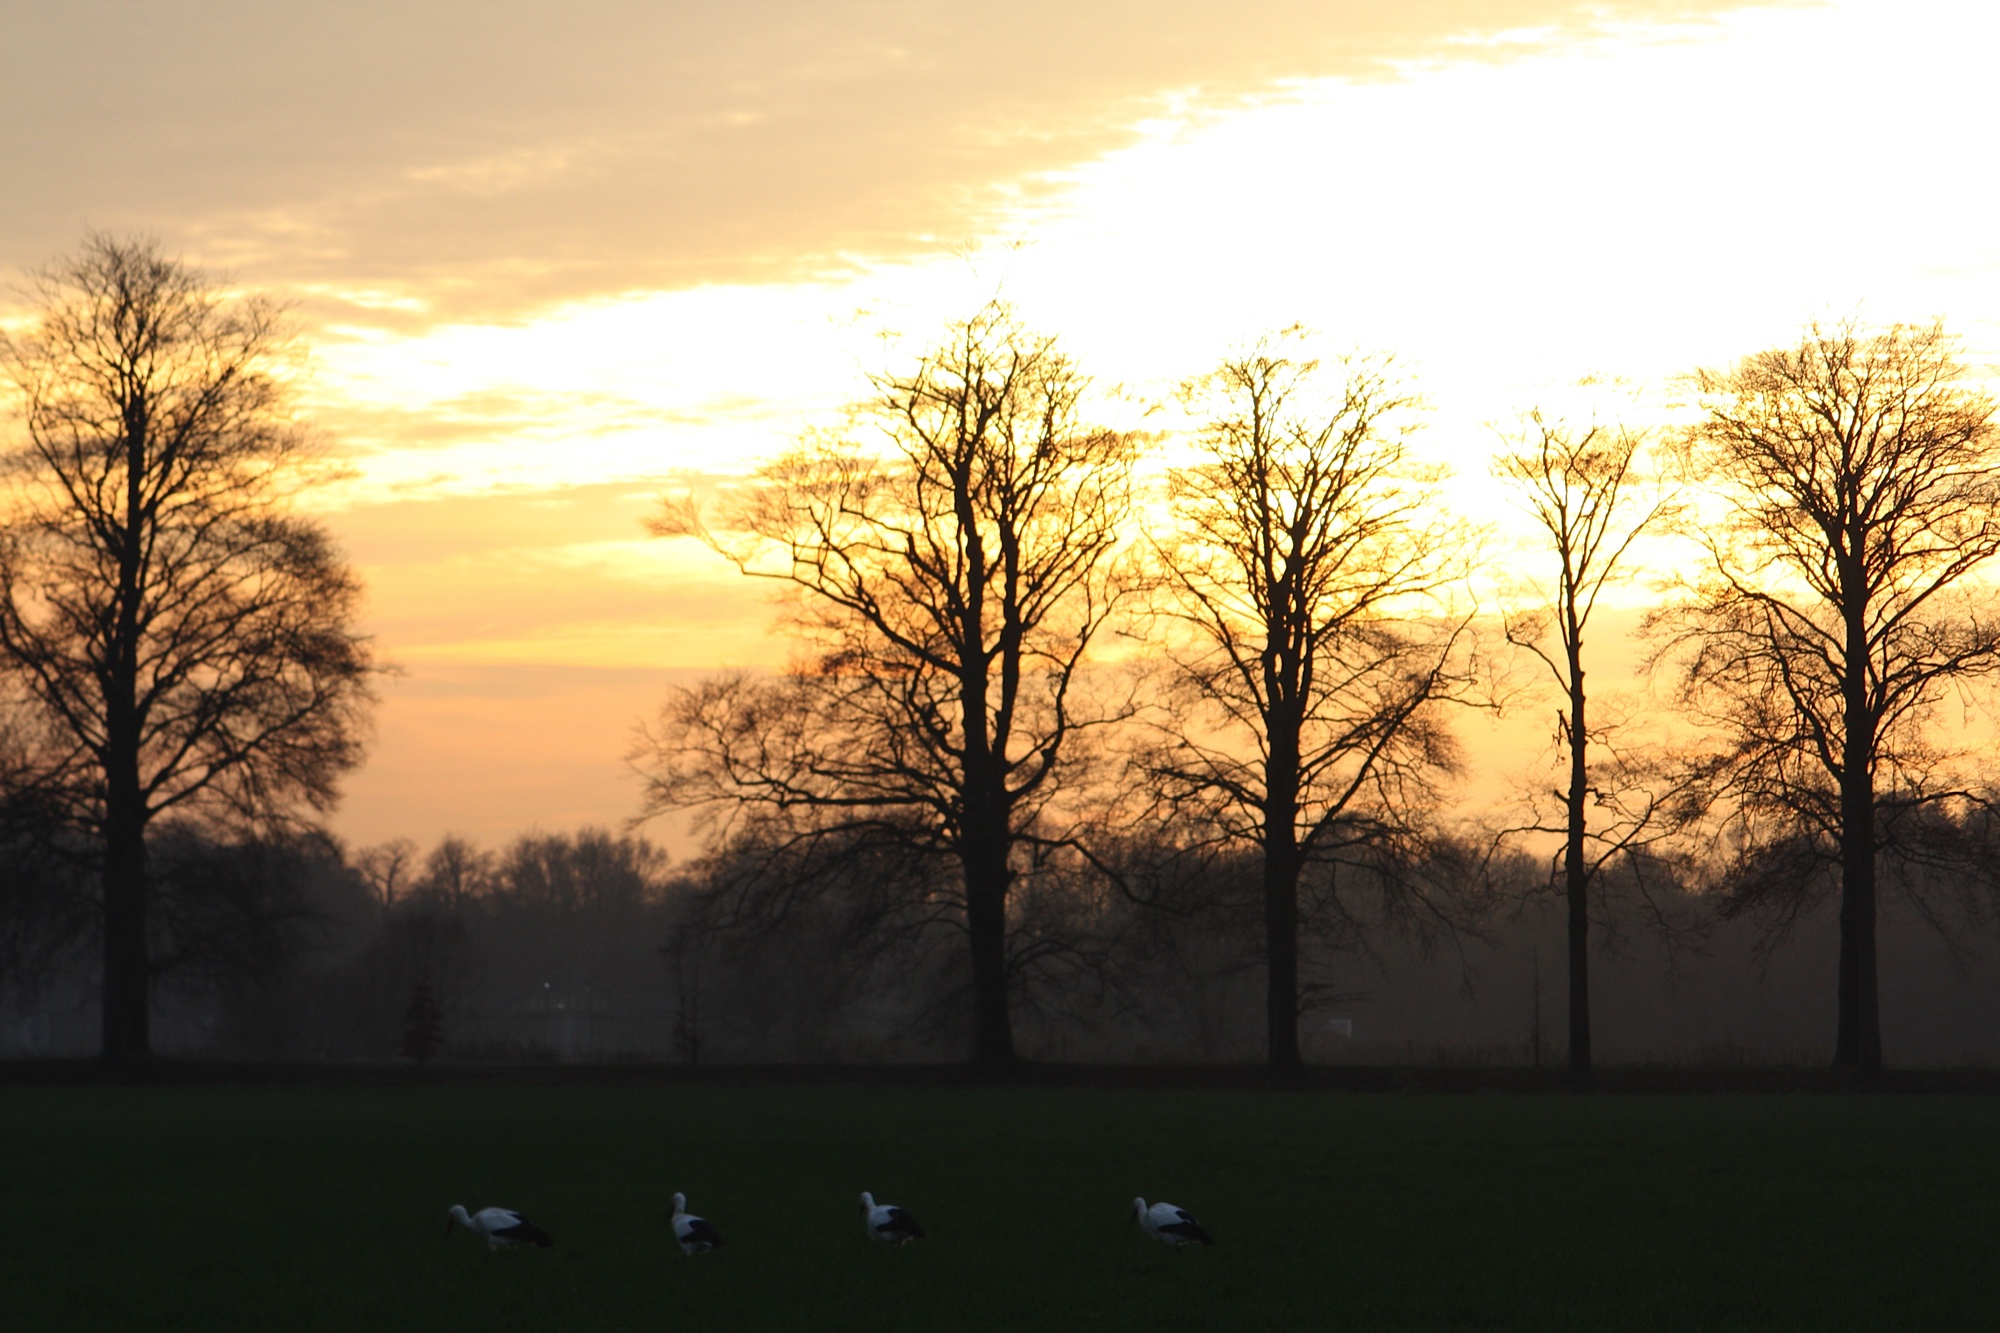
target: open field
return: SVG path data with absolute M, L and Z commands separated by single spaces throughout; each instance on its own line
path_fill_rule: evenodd
M 0 1087 L 0 1263 L 8 1327 L 21 1330 L 422 1329 L 811 1329 L 1928 1328 L 1989 1326 L 2000 1301 L 2000 1097 L 1923 1095 L 1475 1096 L 1211 1091 L 650 1085 L 520 1086 L 441 1082 L 400 1086 Z M 449 1204 L 518 1206 L 557 1237 L 555 1250 L 491 1255 L 468 1233 L 440 1236 Z M 1216 1249 L 1170 1253 L 1128 1227 L 1134 1193 L 1187 1205 L 1219 1238 Z M 899 1252 L 863 1240 L 855 1198 L 862 1188 L 912 1209 L 932 1236 Z M 685 1261 L 667 1244 L 664 1199 L 677 1188 L 718 1225 L 729 1247 Z

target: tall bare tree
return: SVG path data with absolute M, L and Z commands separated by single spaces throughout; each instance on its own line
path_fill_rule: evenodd
M 998 304 L 959 324 L 909 372 L 878 378 L 855 423 L 873 433 L 815 436 L 765 469 L 713 532 L 688 504 L 669 505 L 655 531 L 700 536 L 745 572 L 798 590 L 791 622 L 805 656 L 782 680 L 718 682 L 674 697 L 640 762 L 649 770 L 649 811 L 713 805 L 783 813 L 797 838 L 881 839 L 956 863 L 963 896 L 935 907 L 960 921 L 969 941 L 975 1063 L 996 1070 L 1015 1060 L 1010 1008 L 1009 894 L 1032 851 L 1046 845 L 1041 822 L 1092 713 L 1078 707 L 1078 673 L 1120 593 L 1116 559 L 1129 506 L 1133 441 L 1081 418 L 1085 379 L 1050 339 L 1028 333 Z
M 1406 446 L 1407 418 L 1416 401 L 1380 360 L 1356 359 L 1333 368 L 1289 354 L 1290 339 L 1280 335 L 1190 386 L 1191 403 L 1206 418 L 1199 437 L 1203 460 L 1171 472 L 1168 492 L 1179 527 L 1159 548 L 1166 611 L 1181 628 L 1173 668 L 1183 709 L 1153 765 L 1167 809 L 1178 819 L 1214 830 L 1218 841 L 1261 850 L 1267 972 L 1268 1060 L 1279 1069 L 1298 1066 L 1300 883 L 1308 867 L 1326 867 L 1408 837 L 1416 814 L 1434 802 L 1436 780 L 1454 771 L 1458 755 L 1438 708 L 1464 682 L 1463 622 L 1440 615 L 1443 589 L 1463 571 L 1463 526 L 1446 517 L 1433 476 L 1414 465 Z
M 1636 479 L 1634 465 L 1644 439 L 1641 433 L 1594 423 L 1579 428 L 1534 409 L 1493 465 L 1541 530 L 1554 580 L 1533 579 L 1536 605 L 1525 614 L 1507 617 L 1507 638 L 1539 659 L 1564 695 L 1556 733 L 1568 765 L 1560 825 L 1536 818 L 1532 832 L 1562 835 L 1561 873 L 1567 912 L 1569 1067 L 1573 1077 L 1588 1078 L 1592 1063 L 1589 973 L 1589 888 L 1601 869 L 1660 829 L 1655 794 L 1592 772 L 1591 741 L 1605 739 L 1601 722 L 1593 731 L 1584 661 L 1585 634 L 1602 592 L 1622 574 L 1621 563 L 1635 539 L 1665 511 L 1665 498 Z M 1593 805 L 1601 818 L 1597 827 L 1590 824 Z M 1555 645 L 1544 647 L 1553 627 Z
M 1714 491 L 1718 510 L 1693 531 L 1707 549 L 1706 570 L 1660 623 L 1678 650 L 1682 697 L 1728 744 L 1711 765 L 1707 797 L 1742 843 L 1754 849 L 1787 840 L 1836 875 L 1841 897 L 1836 1065 L 1872 1070 L 1881 1064 L 1876 937 L 1878 861 L 1902 817 L 1954 798 L 1952 767 L 1926 726 L 1950 690 L 2000 669 L 2000 628 L 1973 580 L 2000 550 L 2000 470 L 1991 397 L 1971 386 L 1953 342 L 1939 325 L 1870 330 L 1844 323 L 1809 327 L 1798 344 L 1757 353 L 1729 369 L 1697 374 L 1704 416 L 1688 438 L 1693 474 Z
M 287 335 L 276 307 L 259 297 L 231 298 L 203 272 L 162 256 L 151 243 L 90 236 L 79 253 L 40 274 L 35 325 L 0 344 L 0 359 L 19 394 L 21 439 L 6 455 L 9 492 L 0 543 L 0 653 L 27 699 L 39 737 L 27 778 L 96 851 L 103 892 L 103 1054 L 116 1061 L 149 1053 L 148 827 L 163 813 L 263 822 L 332 805 L 337 777 L 360 761 L 371 664 L 368 642 L 353 630 L 359 586 L 319 524 L 293 511 L 294 492 L 310 477 L 311 440 L 291 413 Z

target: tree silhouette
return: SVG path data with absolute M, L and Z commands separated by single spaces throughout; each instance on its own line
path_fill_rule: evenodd
M 1438 618 L 1441 590 L 1462 573 L 1463 527 L 1443 516 L 1435 481 L 1407 456 L 1403 418 L 1416 403 L 1381 361 L 1347 361 L 1329 395 L 1318 362 L 1289 356 L 1282 338 L 1231 359 L 1190 388 L 1195 410 L 1204 414 L 1200 461 L 1171 472 L 1170 497 L 1179 528 L 1158 545 L 1165 611 L 1184 632 L 1171 652 L 1179 710 L 1151 767 L 1170 818 L 1213 830 L 1220 843 L 1257 846 L 1261 853 L 1267 975 L 1268 1060 L 1278 1069 L 1298 1065 L 1300 882 L 1308 866 L 1333 867 L 1411 838 L 1416 814 L 1434 804 L 1436 780 L 1454 771 L 1458 755 L 1438 707 L 1464 683 L 1463 621 Z
M 1569 768 L 1559 825 L 1540 818 L 1521 832 L 1558 833 L 1564 838 L 1560 864 L 1567 914 L 1569 1069 L 1576 1078 L 1588 1078 L 1592 1065 L 1589 975 L 1589 889 L 1607 863 L 1657 836 L 1663 827 L 1655 794 L 1592 771 L 1591 741 L 1605 739 L 1602 723 L 1593 731 L 1585 675 L 1584 636 L 1603 590 L 1616 578 L 1631 544 L 1665 509 L 1661 496 L 1644 492 L 1633 467 L 1643 440 L 1637 432 L 1595 424 L 1578 428 L 1535 409 L 1494 467 L 1548 539 L 1541 554 L 1553 557 L 1553 582 L 1536 581 L 1539 606 L 1528 614 L 1508 617 L 1507 638 L 1539 659 L 1564 694 L 1557 732 Z M 1557 640 L 1552 651 L 1542 646 L 1552 627 Z M 1601 819 L 1596 829 L 1589 822 L 1593 806 Z
M 1878 859 L 1907 818 L 1958 796 L 1949 760 L 1926 730 L 1935 706 L 1951 688 L 2000 669 L 2000 626 L 1967 583 L 2000 551 L 2000 457 L 1995 455 L 1994 401 L 1970 387 L 1952 341 L 1938 325 L 1867 330 L 1846 324 L 1809 327 L 1798 345 L 1756 353 L 1730 369 L 1697 374 L 1704 416 L 1687 441 L 1692 472 L 1716 494 L 1716 509 L 1691 530 L 1707 551 L 1706 570 L 1659 621 L 1686 705 L 1725 741 L 1703 768 L 1704 785 L 1689 812 L 1719 811 L 1746 867 L 1772 847 L 1790 846 L 1783 861 L 1806 871 L 1835 870 L 1841 899 L 1836 1065 L 1872 1070 L 1881 1065 L 1876 938 Z
M 781 680 L 732 677 L 674 695 L 639 760 L 649 773 L 647 811 L 723 806 L 782 814 L 785 854 L 814 838 L 849 851 L 879 842 L 955 863 L 962 892 L 927 909 L 960 923 L 968 936 L 975 1063 L 994 1071 L 1013 1063 L 1009 897 L 1026 858 L 1049 841 L 1040 827 L 1082 729 L 1099 718 L 1078 706 L 1078 673 L 1121 592 L 1114 561 L 1130 502 L 1131 439 L 1081 419 L 1085 378 L 1049 339 L 1027 333 L 1004 306 L 992 305 L 962 323 L 906 373 L 878 377 L 854 424 L 874 429 L 872 442 L 847 434 L 817 435 L 765 468 L 712 531 L 690 504 L 668 505 L 655 531 L 698 536 L 744 571 L 797 589 L 791 624 L 805 655 Z
M 353 857 L 354 869 L 378 901 L 384 917 L 394 912 L 399 902 L 408 893 L 415 874 L 417 847 L 410 839 L 399 838 L 363 849 Z
M 274 306 L 258 297 L 229 298 L 202 272 L 161 256 L 152 244 L 90 236 L 79 253 L 40 274 L 36 324 L 0 344 L 0 358 L 19 393 L 24 441 L 7 455 L 10 507 L 0 538 L 0 653 L 27 699 L 36 736 L 23 778 L 92 849 L 103 890 L 103 1055 L 117 1061 L 149 1053 L 148 827 L 164 812 L 261 824 L 333 803 L 336 778 L 359 761 L 371 663 L 367 642 L 352 630 L 359 587 L 319 524 L 291 512 L 291 497 L 310 476 L 311 440 L 291 416 L 283 328 Z

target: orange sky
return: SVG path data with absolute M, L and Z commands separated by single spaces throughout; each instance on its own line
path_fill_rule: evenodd
M 1196 3 L 579 3 L 43 3 L 10 8 L 0 64 L 0 261 L 12 273 L 71 247 L 84 225 L 157 234 L 168 248 L 294 299 L 318 350 L 311 407 L 356 469 L 321 505 L 370 585 L 369 626 L 403 674 L 384 687 L 377 746 L 334 823 L 354 843 L 459 830 L 481 840 L 628 817 L 637 799 L 619 757 L 667 683 L 721 665 L 778 661 L 758 596 L 691 551 L 646 538 L 638 521 L 659 492 L 742 471 L 854 395 L 862 374 L 1001 285 L 1032 322 L 1057 331 L 1100 382 L 1105 416 L 1160 425 L 1171 385 L 1260 330 L 1304 320 L 1333 345 L 1395 350 L 1434 401 L 1428 447 L 1460 468 L 1469 505 L 1484 504 L 1488 426 L 1587 373 L 1625 377 L 1653 411 L 1675 373 L 1785 338 L 1812 315 L 1948 319 L 1983 364 L 2000 355 L 2000 242 L 1985 176 L 2000 99 L 1987 66 L 2000 22 L 1985 3 L 1867 0 L 1768 5 L 1540 0 Z

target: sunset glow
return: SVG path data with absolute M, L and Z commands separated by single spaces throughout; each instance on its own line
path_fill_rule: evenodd
M 43 32 L 0 53 L 9 192 L 0 205 L 0 261 L 16 274 L 72 246 L 81 225 L 157 233 L 170 250 L 295 301 L 316 361 L 307 409 L 352 471 L 316 498 L 368 584 L 369 629 L 404 674 L 384 685 L 374 757 L 352 780 L 334 827 L 353 842 L 620 823 L 638 809 L 620 757 L 668 684 L 720 666 L 781 663 L 766 602 L 710 554 L 644 533 L 655 498 L 739 476 L 865 390 L 867 377 L 997 292 L 1064 342 L 1102 391 L 1097 416 L 1117 426 L 1171 429 L 1174 386 L 1263 331 L 1303 322 L 1328 346 L 1394 352 L 1433 405 L 1422 448 L 1457 469 L 1468 504 L 1505 523 L 1486 477 L 1493 425 L 1591 375 L 1623 381 L 1640 418 L 1668 412 L 1676 375 L 1786 339 L 1813 316 L 1947 321 L 1978 365 L 2000 360 L 2000 238 L 1983 169 L 2000 116 L 2000 11 L 1966 0 L 1571 5 L 1521 1 L 1429 6 L 1434 28 L 1381 16 L 1396 6 L 1163 7 L 1157 33 L 1130 37 L 1110 19 L 1060 19 L 1075 49 L 1016 84 L 963 91 L 962 42 L 936 14 L 901 32 L 871 9 L 836 40 L 829 18 L 774 4 L 767 37 L 697 8 L 590 5 L 559 25 L 532 6 L 489 6 L 403 28 L 386 4 L 322 9 L 304 35 L 259 25 L 244 6 L 157 5 L 114 42 L 108 58 L 156 80 L 147 42 L 208 51 L 226 85 L 166 114 L 124 104 L 54 125 L 33 114 L 91 60 L 89 5 L 33 19 Z M 269 112 L 265 127 L 242 124 L 228 86 Z M 432 87 L 425 59 L 473 31 Z M 226 51 L 199 47 L 227 11 L 237 18 Z M 105 155 L 132 134 L 146 165 Z M 995 55 L 1025 62 L 1017 33 Z

